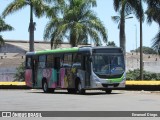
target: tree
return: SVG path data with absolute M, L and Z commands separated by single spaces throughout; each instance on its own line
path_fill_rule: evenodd
M 160 55 L 160 13 L 159 15 L 160 11 L 160 0 L 145 0 L 145 1 L 148 5 L 148 7 L 146 11 L 147 17 L 147 21 L 150 25 L 152 22 L 152 21 L 156 21 L 154 22 L 158 23 L 159 27 L 159 30 L 155 37 L 153 39 L 153 43 L 152 48 L 156 50 Z
M 44 35 L 44 39 L 50 39 L 51 41 L 51 48 L 52 48 L 54 43 L 55 46 L 53 47 L 58 47 L 56 46 L 61 43 L 67 38 L 67 39 L 73 48 L 79 44 L 83 44 L 88 43 L 88 39 L 91 38 L 96 45 L 100 45 L 101 44 L 101 40 L 100 36 L 104 40 L 102 41 L 107 42 L 107 34 L 104 26 L 100 20 L 90 8 L 96 6 L 96 0 L 68 0 L 66 6 L 64 6 L 62 14 L 60 15 L 56 18 L 52 18 L 48 23 L 46 26 Z
M 159 55 L 160 55 L 160 28 L 157 34 L 153 39 L 153 43 L 152 48 L 156 50 Z
M 125 36 L 124 31 L 125 20 L 124 18 L 125 14 L 123 13 L 131 13 L 131 12 L 135 14 L 136 18 L 140 21 L 140 75 L 142 80 L 143 78 L 143 60 L 142 45 L 143 41 L 142 43 L 142 23 L 144 20 L 144 15 L 142 4 L 142 0 L 114 0 L 114 8 L 116 12 L 119 11 L 120 11 L 121 15 L 121 19 L 120 32 L 120 45 L 124 50 L 126 52 Z
M 112 17 L 113 20 L 117 22 L 119 22 L 120 34 L 119 33 L 120 47 L 122 47 L 126 53 L 126 45 L 125 30 L 125 19 L 132 18 L 127 16 L 130 15 L 132 13 L 134 13 L 137 19 L 140 20 L 140 10 L 143 14 L 143 10 L 141 5 L 140 4 L 139 0 L 114 0 L 113 4 L 114 6 L 115 11 L 120 13 L 120 16 L 116 16 Z M 142 17 L 143 19 L 143 16 Z
M 143 53 L 146 54 L 156 54 L 157 52 L 153 49 L 149 47 L 143 46 L 142 49 L 143 49 Z M 140 52 L 140 47 L 134 50 L 131 51 L 133 52 Z
M 0 33 L 6 31 L 10 31 L 14 30 L 14 28 L 8 24 L 6 24 L 4 20 L 0 17 Z M 0 37 L 0 46 L 3 45 L 4 45 L 4 40 L 1 34 Z
M 25 7 L 29 5 L 30 7 L 30 16 L 29 31 L 29 36 L 30 46 L 29 50 L 32 51 L 34 51 L 34 34 L 35 26 L 35 22 L 33 22 L 33 11 L 35 15 L 35 16 L 39 18 L 40 17 L 45 14 L 45 11 L 48 10 L 48 7 L 46 3 L 50 3 L 56 1 L 63 1 L 61 0 L 15 0 L 9 4 L 5 9 L 2 14 L 3 17 L 7 17 L 6 16 L 20 10 Z
M 125 19 L 129 19 L 133 17 L 129 17 L 130 13 L 125 13 L 124 9 L 122 12 L 121 10 L 120 16 L 112 16 L 112 20 L 116 23 L 118 23 L 118 29 L 120 29 L 119 37 L 120 39 L 120 47 L 122 47 L 123 48 L 125 53 L 126 53 L 126 45 L 125 47 L 126 43 L 125 30 Z
M 116 46 L 116 45 L 114 41 L 108 41 L 107 46 L 117 47 Z

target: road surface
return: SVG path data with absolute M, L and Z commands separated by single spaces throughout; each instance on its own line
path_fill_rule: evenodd
M 41 90 L 31 89 L 33 90 L 6 90 L 0 89 L 0 111 L 159 111 L 160 109 L 160 94 L 159 92 L 139 91 L 133 91 L 115 90 L 110 94 L 106 94 L 102 91 L 87 91 L 87 94 L 83 95 L 73 94 L 69 94 L 64 90 L 58 90 L 54 92 L 56 93 L 50 93 L 46 94 Z M 58 120 L 61 118 L 57 118 Z

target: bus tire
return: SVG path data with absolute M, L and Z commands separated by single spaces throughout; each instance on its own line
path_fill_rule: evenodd
M 105 91 L 106 94 L 111 94 L 112 90 L 110 89 L 106 90 Z
M 43 80 L 42 84 L 42 88 L 44 92 L 44 93 L 48 93 L 49 91 L 48 84 L 46 80 Z
M 80 95 L 81 94 L 85 94 L 85 90 L 83 88 L 82 90 L 82 85 L 80 81 L 78 83 L 77 89 Z
M 66 90 L 69 92 L 67 93 L 71 94 L 75 94 L 77 92 L 76 89 L 70 88 Z

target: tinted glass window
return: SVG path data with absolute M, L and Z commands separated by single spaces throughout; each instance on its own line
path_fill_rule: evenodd
M 27 57 L 26 62 L 26 67 L 27 69 L 31 69 L 31 57 Z
M 46 64 L 46 56 L 44 55 L 40 56 L 39 57 L 38 68 L 45 68 L 46 67 L 45 62 Z
M 46 67 L 49 68 L 53 68 L 54 66 L 54 59 L 53 55 L 47 55 Z
M 71 67 L 72 63 L 72 54 L 64 54 L 64 56 L 63 67 Z
M 80 54 L 74 54 L 73 57 L 73 63 L 72 67 L 80 68 L 81 66 L 82 59 L 82 55 Z

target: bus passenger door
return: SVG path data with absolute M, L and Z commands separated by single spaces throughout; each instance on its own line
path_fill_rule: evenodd
M 26 63 L 25 67 L 26 65 L 25 76 L 25 81 L 27 86 L 32 87 L 33 87 L 33 71 L 32 58 L 31 56 L 27 56 L 26 59 Z
M 62 85 L 60 83 L 59 77 L 60 67 L 60 57 L 55 57 L 55 64 L 54 68 L 56 69 L 57 73 L 57 86 L 58 86 Z
M 38 57 L 36 56 L 35 55 L 32 59 L 32 65 L 33 63 L 32 68 L 33 66 L 32 71 L 33 69 L 32 74 L 33 74 L 32 77 L 33 83 L 33 87 L 36 87 L 37 85 L 37 80 L 38 66 Z
M 90 67 L 89 55 L 88 57 L 87 55 L 83 57 L 83 68 L 85 72 L 85 82 L 84 80 L 85 87 L 89 87 L 90 85 L 90 72 L 91 74 L 90 69 L 91 65 Z

